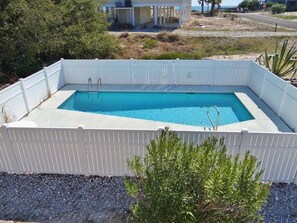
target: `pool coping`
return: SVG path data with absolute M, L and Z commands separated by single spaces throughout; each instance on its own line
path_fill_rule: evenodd
M 80 124 L 87 128 L 116 129 L 156 129 L 167 126 L 174 130 L 205 130 L 209 131 L 211 129 L 198 126 L 194 126 L 147 120 L 96 114 L 82 112 L 57 109 L 60 105 L 76 91 L 88 91 L 88 85 L 66 85 L 21 120 L 23 120 L 35 122 L 39 127 L 78 127 Z M 220 126 L 218 131 L 239 131 L 243 128 L 253 132 L 292 132 L 285 122 L 278 117 L 276 113 L 263 102 L 251 89 L 246 86 L 201 86 L 189 85 L 185 86 L 169 85 L 101 85 L 98 91 L 115 92 L 162 92 L 191 93 L 234 93 L 255 119 L 247 121 Z M 91 85 L 90 91 L 97 91 L 97 86 Z

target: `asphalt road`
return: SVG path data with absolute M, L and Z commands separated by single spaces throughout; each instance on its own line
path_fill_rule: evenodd
M 237 15 L 241 16 L 250 20 L 252 20 L 258 22 L 269 24 L 273 25 L 278 24 L 278 26 L 282 26 L 283 27 L 297 30 L 297 23 L 296 21 L 292 21 L 278 18 L 268 16 L 260 15 L 252 13 L 238 13 Z

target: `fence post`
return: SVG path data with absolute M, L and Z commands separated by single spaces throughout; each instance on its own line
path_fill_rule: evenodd
M 64 85 L 69 84 L 66 82 L 66 78 L 64 68 L 64 58 L 61 58 L 60 60 L 61 64 L 60 71 L 60 76 L 63 77 Z
M 132 58 L 130 58 L 131 65 L 130 66 L 130 75 L 132 72 L 132 84 L 136 84 L 135 81 L 135 72 L 134 59 Z
M 44 67 L 44 75 L 47 89 L 48 93 L 48 97 L 50 97 L 52 94 L 50 87 L 48 76 L 48 74 L 47 67 Z
M 173 80 L 172 84 L 176 85 L 176 81 L 175 70 L 175 60 L 173 60 L 172 63 L 172 70 Z
M 18 174 L 20 173 L 20 169 L 17 161 L 15 152 L 13 147 L 12 142 L 8 133 L 7 124 L 3 124 L 0 129 L 3 139 L 4 148 L 6 148 L 6 152 L 9 160 L 8 161 L 12 169 L 11 171 L 16 173 Z M 0 149 L 1 151 L 1 146 Z M 9 172 L 8 170 L 7 172 Z
M 20 80 L 19 78 L 21 88 L 24 101 L 26 109 L 29 114 L 30 111 L 29 105 L 28 103 L 28 99 L 25 86 L 24 84 L 24 80 L 22 77 Z
M 81 167 L 83 172 L 86 176 L 89 176 L 90 175 L 89 168 L 88 156 L 86 146 L 85 138 L 84 134 L 84 130 L 83 125 L 79 125 L 77 129 L 78 131 L 78 147 L 79 155 L 81 163 Z
M 214 86 L 216 85 L 217 75 L 217 66 L 216 62 L 218 61 L 213 60 L 212 63 L 212 74 L 215 76 L 211 79 L 213 80 L 211 85 Z
M 252 70 L 252 68 L 254 61 L 249 61 L 246 69 L 247 69 L 245 81 L 244 85 L 249 87 L 250 89 L 250 81 Z
M 281 99 L 279 108 L 277 114 L 279 117 L 280 117 L 283 111 L 284 107 L 284 102 L 286 98 L 287 94 L 288 86 L 290 85 L 290 81 L 286 81 L 286 85 L 284 90 L 283 91 L 282 99 Z
M 259 99 L 263 99 L 263 95 L 266 83 L 267 79 L 267 75 L 269 71 L 267 69 L 266 72 L 265 72 L 263 81 L 262 86 L 259 97 L 261 98 Z
M 181 68 L 179 67 L 180 63 L 179 64 L 180 60 L 181 59 L 177 58 L 176 59 L 174 62 L 174 67 L 175 81 L 175 85 L 184 85 L 184 80 L 181 81 L 181 77 L 179 72 L 176 71 L 179 71 Z M 178 70 L 177 69 L 178 67 Z
M 246 151 L 246 148 L 248 136 L 249 132 L 248 129 L 243 128 L 242 130 L 241 128 L 241 139 L 239 147 L 239 153 L 240 159 L 242 158 Z

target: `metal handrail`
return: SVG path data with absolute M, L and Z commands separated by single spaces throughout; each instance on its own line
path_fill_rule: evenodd
M 102 84 L 101 81 L 101 78 L 98 78 L 97 83 L 97 91 L 99 91 L 99 83 L 101 87 Z
M 220 118 L 220 112 L 216 105 L 215 106 L 211 106 L 214 107 L 216 109 L 217 113 L 216 123 L 214 125 L 214 123 L 210 115 L 209 108 L 212 108 L 210 107 L 208 107 L 207 111 L 207 115 L 210 121 L 214 131 L 217 131 L 218 129 Z
M 92 79 L 90 78 L 88 78 L 88 91 L 90 91 L 90 86 L 92 86 Z

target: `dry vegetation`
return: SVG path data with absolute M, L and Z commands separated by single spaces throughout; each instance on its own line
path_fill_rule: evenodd
M 230 38 L 226 37 L 222 38 L 182 37 L 178 35 L 164 32 L 156 35 L 150 34 L 139 34 L 123 33 L 118 37 L 123 51 L 116 57 L 126 59 L 130 58 L 141 59 L 173 59 L 177 58 L 184 59 L 197 59 L 213 57 L 219 55 L 223 55 L 218 57 L 221 59 L 234 59 L 234 58 L 229 55 L 237 55 L 235 59 L 243 57 L 243 59 L 248 59 L 255 58 L 266 50 L 272 51 L 275 47 L 276 42 L 280 42 L 283 38 Z
M 191 21 L 182 29 L 213 31 L 250 31 L 254 32 L 261 31 L 274 31 L 275 27 L 271 25 L 253 22 L 247 19 L 241 17 L 235 14 L 220 14 L 219 16 L 213 17 L 209 17 L 201 15 L 192 15 Z M 282 31 L 292 31 L 294 30 L 284 28 L 280 28 L 277 30 Z M 206 27 L 201 27 L 201 25 L 203 25 Z

